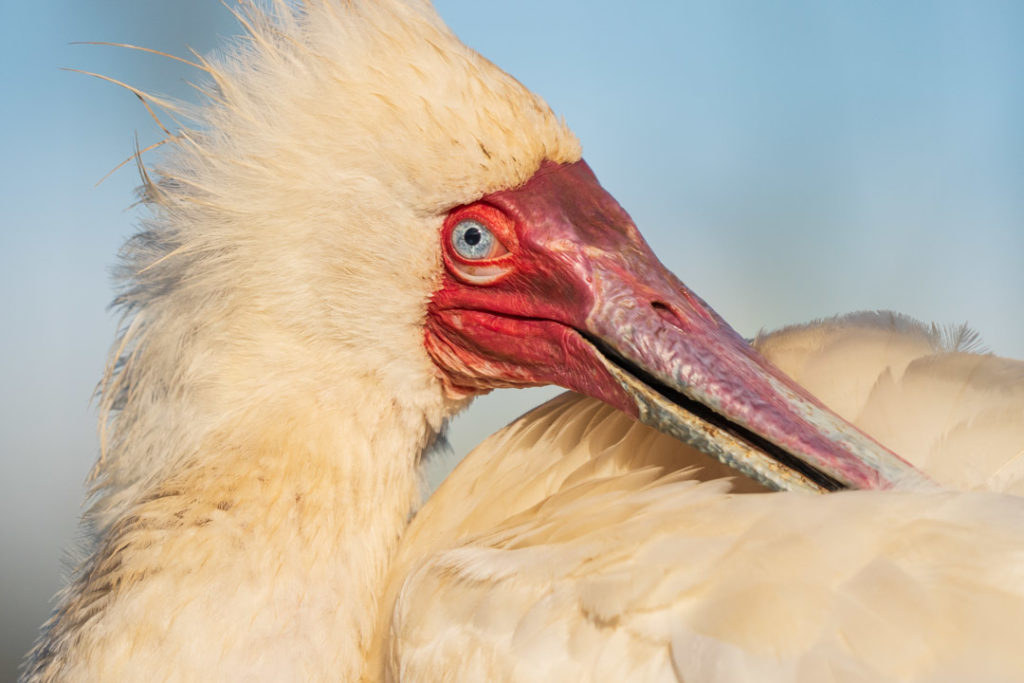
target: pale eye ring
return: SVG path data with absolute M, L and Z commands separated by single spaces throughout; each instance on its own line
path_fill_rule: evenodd
M 450 240 L 453 247 L 460 257 L 470 260 L 482 260 L 491 256 L 495 245 L 495 238 L 492 232 L 480 221 L 473 219 L 464 219 L 455 225 L 452 230 Z

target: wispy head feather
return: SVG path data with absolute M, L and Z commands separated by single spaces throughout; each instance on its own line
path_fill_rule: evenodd
M 168 130 L 159 161 L 144 173 L 143 199 L 152 213 L 122 252 L 120 307 L 125 319 L 102 390 L 105 437 L 97 486 L 111 498 L 143 488 L 167 471 L 165 439 L 179 438 L 183 454 L 196 446 L 188 440 L 218 428 L 198 407 L 217 397 L 217 419 L 227 422 L 263 398 L 270 402 L 285 389 L 313 391 L 346 375 L 363 375 L 424 414 L 426 405 L 445 402 L 421 342 L 426 303 L 438 283 L 440 260 L 437 233 L 446 211 L 495 190 L 524 183 L 544 160 L 572 162 L 581 156 L 577 140 L 541 99 L 455 38 L 425 0 L 308 0 L 299 4 L 275 0 L 233 9 L 246 31 L 223 55 L 194 62 L 207 73 L 201 105 L 174 104 L 178 129 Z M 189 424 L 188 432 L 170 437 L 162 423 Z M 441 421 L 449 407 L 428 419 Z

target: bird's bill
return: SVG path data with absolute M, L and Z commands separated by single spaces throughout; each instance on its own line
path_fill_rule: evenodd
M 865 489 L 890 488 L 897 484 L 924 481 L 912 467 L 823 406 L 763 358 L 710 310 L 665 302 L 672 299 L 664 291 L 654 317 L 642 308 L 651 304 L 642 300 L 615 311 L 596 309 L 588 320 L 595 358 L 623 390 L 632 404 L 622 408 L 650 425 L 706 453 L 768 487 L 783 490 L 833 491 L 846 488 Z M 628 295 L 618 296 L 616 307 L 625 305 Z
M 927 482 L 913 467 L 837 416 L 759 355 L 708 306 L 657 260 L 627 215 L 599 183 L 583 161 L 567 165 L 545 164 L 523 188 L 491 194 L 478 204 L 453 210 L 446 225 L 471 216 L 489 226 L 503 246 L 502 254 L 473 266 L 487 277 L 467 276 L 465 266 L 455 267 L 442 231 L 446 268 L 442 287 L 433 297 L 428 312 L 426 345 L 451 393 L 466 394 L 494 387 L 554 383 L 601 399 L 771 487 L 784 490 L 879 489 Z

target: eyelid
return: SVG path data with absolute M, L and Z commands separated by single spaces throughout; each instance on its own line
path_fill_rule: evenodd
M 491 264 L 492 265 L 460 266 L 453 268 L 459 277 L 470 284 L 479 285 L 483 285 L 492 284 L 509 272 L 511 271 L 511 267 Z

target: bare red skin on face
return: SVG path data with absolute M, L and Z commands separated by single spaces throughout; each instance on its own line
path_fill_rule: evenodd
M 614 232 L 619 225 L 622 245 L 640 237 L 628 216 L 600 185 L 584 162 L 562 166 L 546 162 L 522 188 L 489 194 L 478 202 L 451 211 L 440 234 L 445 267 L 441 286 L 429 302 L 425 336 L 426 349 L 437 365 L 450 395 L 465 396 L 499 387 L 555 384 L 599 398 L 635 416 L 637 407 L 594 357 L 594 350 L 579 334 L 594 303 L 585 237 L 561 204 L 587 212 L 592 220 Z M 460 256 L 451 243 L 451 228 L 468 217 L 483 222 L 503 245 L 505 253 L 491 259 L 470 261 Z M 474 284 L 463 275 L 469 269 L 500 271 L 492 283 Z

